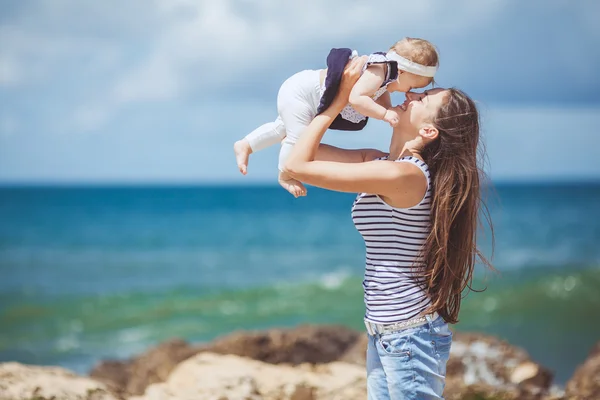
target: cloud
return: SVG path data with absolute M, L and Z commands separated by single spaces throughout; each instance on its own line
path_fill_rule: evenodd
M 441 67 L 436 80 L 443 86 L 459 86 L 483 104 L 542 107 L 581 104 L 600 105 L 600 79 L 596 76 L 600 65 L 600 27 L 595 19 L 600 13 L 600 3 L 592 0 L 569 3 L 557 1 L 477 0 L 400 2 L 387 0 L 375 4 L 356 0 L 285 2 L 273 0 L 197 0 L 143 0 L 88 2 L 73 0 L 32 0 L 25 2 L 3 2 L 0 6 L 0 103 L 12 122 L 3 125 L 2 147 L 19 139 L 12 151 L 27 153 L 43 135 L 47 147 L 60 146 L 48 138 L 65 137 L 64 152 L 88 152 L 86 145 L 101 153 L 97 161 L 114 153 L 113 147 L 123 146 L 123 152 L 137 151 L 136 143 L 142 142 L 156 146 L 149 154 L 160 152 L 174 135 L 193 131 L 200 139 L 195 144 L 210 143 L 229 152 L 230 141 L 262 122 L 275 118 L 275 100 L 279 85 L 290 75 L 302 69 L 322 67 L 330 47 L 353 47 L 363 53 L 385 49 L 404 35 L 429 39 L 440 49 Z M 542 131 L 527 136 L 531 142 L 539 141 Z M 119 142 L 120 137 L 135 137 L 137 142 Z M 349 135 L 342 139 L 352 146 L 355 136 Z M 94 141 L 101 136 L 107 140 L 100 147 Z M 149 169 L 153 161 L 150 157 L 143 166 Z M 76 135 L 93 131 L 99 135 Z M 13 171 L 26 166 L 13 164 Z
M 307 67 L 295 62 L 307 57 L 318 59 L 319 65 L 323 64 L 327 49 L 333 43 L 358 43 L 381 30 L 395 32 L 379 45 L 386 48 L 405 35 L 396 33 L 398 20 L 402 21 L 402 31 L 407 33 L 419 29 L 425 18 L 439 19 L 451 9 L 446 3 L 420 2 L 400 7 L 393 1 L 380 2 L 377 7 L 360 1 L 330 1 L 325 7 L 322 1 L 310 0 L 299 2 L 262 1 L 258 2 L 224 0 L 219 2 L 199 1 L 159 2 L 159 7 L 166 15 L 163 26 L 158 27 L 160 36 L 148 54 L 123 76 L 117 85 L 117 92 L 130 101 L 163 99 L 167 100 L 179 95 L 189 95 L 192 90 L 216 91 L 224 86 L 237 86 L 254 75 L 263 76 L 287 64 L 296 72 Z M 495 15 L 500 3 L 493 2 L 484 6 L 477 2 L 461 2 L 469 5 L 468 11 L 457 16 L 453 21 L 444 23 L 454 32 L 467 32 L 474 26 L 484 24 Z M 324 49 L 317 53 L 312 49 L 318 45 Z M 381 12 L 388 9 L 394 12 Z
M 440 47 L 442 61 L 438 81 L 445 85 L 458 85 L 480 99 L 494 101 L 562 102 L 557 86 L 573 89 L 573 97 L 592 102 L 600 86 L 596 77 L 600 56 L 597 44 L 600 31 L 592 15 L 598 15 L 600 6 L 591 1 L 578 3 L 577 7 L 559 2 L 477 1 L 427 1 L 403 3 L 383 1 L 374 6 L 363 1 L 333 0 L 326 4 L 319 0 L 297 2 L 233 0 L 211 1 L 180 0 L 80 2 L 76 0 L 60 0 L 49 2 L 38 0 L 11 9 L 11 17 L 0 25 L 0 85 L 38 89 L 71 106 L 70 115 L 64 117 L 73 121 L 73 129 L 100 129 L 129 105 L 189 99 L 196 101 L 226 101 L 232 98 L 273 101 L 277 88 L 286 77 L 301 69 L 322 67 L 329 47 L 350 46 L 365 52 L 384 49 L 405 35 L 429 38 Z M 103 115 L 94 124 L 82 123 L 82 115 Z
M 270 0 L 258 2 L 240 0 L 206 1 L 169 0 L 120 2 L 114 1 L 84 3 L 74 0 L 61 0 L 53 2 L 32 1 L 12 10 L 12 18 L 0 26 L 0 63 L 3 72 L 0 85 L 31 87 L 53 91 L 65 101 L 76 103 L 70 116 L 75 126 L 82 129 L 99 128 L 126 104 L 167 101 L 186 96 L 229 97 L 230 93 L 248 87 L 248 80 L 267 81 L 272 72 L 283 68 L 295 71 L 304 68 L 301 63 L 311 58 L 321 64 L 330 44 L 358 43 L 382 30 L 393 31 L 380 45 L 387 47 L 402 36 L 395 27 L 401 19 L 404 33 L 418 29 L 424 19 L 444 15 L 452 8 L 442 2 L 421 2 L 399 7 L 395 1 L 382 2 L 375 7 L 360 1 L 333 0 L 327 6 L 316 0 L 288 3 Z M 465 31 L 492 18 L 500 3 L 494 2 L 484 6 L 477 2 L 464 2 L 468 11 L 446 24 L 449 29 Z M 75 80 L 80 87 L 72 93 L 65 93 L 56 81 Z M 96 124 L 82 123 L 90 114 L 106 116 L 96 119 Z M 316 45 L 322 50 L 312 50 Z

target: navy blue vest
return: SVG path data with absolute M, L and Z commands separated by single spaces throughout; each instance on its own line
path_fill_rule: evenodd
M 325 89 L 320 101 L 317 111 L 317 115 L 326 110 L 333 101 L 339 89 L 344 69 L 350 59 L 353 50 L 346 48 L 332 48 L 327 58 L 327 73 L 325 81 Z M 345 119 L 339 114 L 328 129 L 347 131 L 355 131 L 362 130 L 368 122 L 368 118 L 357 123 L 352 122 Z M 397 62 L 392 60 L 387 60 L 388 68 L 387 78 L 382 85 L 383 87 L 392 80 L 398 79 L 398 71 Z M 385 53 L 376 53 L 381 54 L 385 56 Z

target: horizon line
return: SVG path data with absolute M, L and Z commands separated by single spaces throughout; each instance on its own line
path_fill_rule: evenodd
M 23 189 L 32 188 L 134 188 L 171 188 L 196 187 L 200 188 L 223 187 L 260 188 L 278 187 L 278 184 L 267 180 L 258 180 L 242 182 L 237 180 L 222 182 L 212 180 L 208 181 L 145 181 L 141 180 L 135 181 L 110 181 L 105 181 L 28 181 L 14 182 L 8 181 L 4 182 L 0 181 L 0 189 L 23 188 Z M 534 185 L 539 186 L 558 185 L 562 186 L 569 185 L 580 185 L 585 184 L 600 185 L 600 177 L 579 177 L 575 178 L 500 178 L 491 180 L 491 184 L 503 186 L 511 185 L 515 186 Z

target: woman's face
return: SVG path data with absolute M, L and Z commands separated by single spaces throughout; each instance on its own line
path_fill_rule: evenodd
M 398 113 L 400 121 L 398 127 L 402 127 L 406 128 L 411 127 L 419 129 L 426 123 L 431 123 L 437 114 L 439 109 L 444 103 L 447 94 L 445 89 L 439 88 L 428 90 L 421 93 L 407 92 L 405 102 L 393 108 Z

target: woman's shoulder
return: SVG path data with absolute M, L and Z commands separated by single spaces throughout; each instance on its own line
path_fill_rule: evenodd
M 419 168 L 428 170 L 428 167 L 425 161 L 420 158 L 413 156 L 408 155 L 410 156 L 402 156 L 395 160 L 397 162 L 405 162 L 414 164 L 418 166 Z
M 394 193 L 389 195 L 384 201 L 393 207 L 403 209 L 409 209 L 421 205 L 429 192 L 431 188 L 429 173 L 427 166 L 423 161 L 415 157 L 409 156 L 405 156 L 392 161 L 399 176 L 401 176 L 400 183 Z
M 430 184 L 430 175 L 429 170 L 425 162 L 414 156 L 404 156 L 397 159 L 389 159 L 389 154 L 378 150 L 370 150 L 364 155 L 365 162 L 378 162 L 380 161 L 390 163 L 385 168 L 389 173 L 392 180 L 400 182 L 404 188 L 403 192 L 406 192 L 406 188 L 410 187 L 410 191 L 416 188 L 417 192 L 423 183 L 428 190 Z
M 411 171 L 417 177 L 425 177 L 427 181 L 429 187 L 429 183 L 431 176 L 428 165 L 422 159 L 412 156 L 404 156 L 399 158 L 395 162 L 400 165 L 404 165 L 407 171 Z M 409 166 L 414 164 L 414 167 Z

